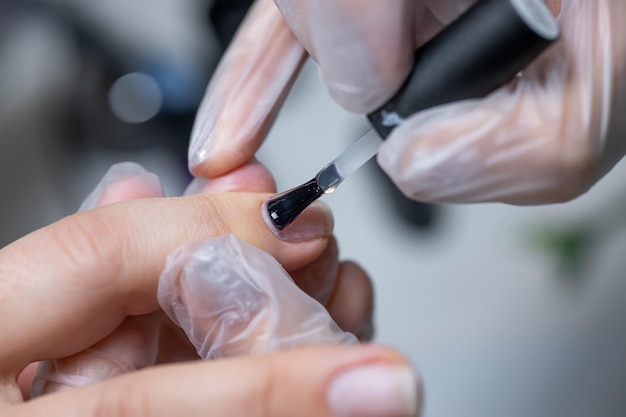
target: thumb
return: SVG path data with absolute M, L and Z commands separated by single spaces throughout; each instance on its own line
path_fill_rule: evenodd
M 115 417 L 128 416 L 195 416 L 212 417 L 235 416 L 282 417 L 297 415 L 301 417 L 406 417 L 418 415 L 420 402 L 419 384 L 414 372 L 405 359 L 389 349 L 376 346 L 355 347 L 340 346 L 296 349 L 273 354 L 151 368 L 87 387 L 46 396 L 6 410 L 6 417 L 62 415 L 66 417 L 86 417 L 100 415 Z

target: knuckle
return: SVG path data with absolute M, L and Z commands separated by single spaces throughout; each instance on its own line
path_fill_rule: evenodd
M 204 223 L 206 230 L 212 234 L 217 236 L 225 234 L 232 233 L 231 220 L 226 216 L 224 214 L 230 211 L 224 202 L 221 201 L 217 195 L 205 195 L 198 200 L 199 208 L 198 213 L 202 213 L 202 222 Z M 240 219 L 242 222 L 244 219 Z

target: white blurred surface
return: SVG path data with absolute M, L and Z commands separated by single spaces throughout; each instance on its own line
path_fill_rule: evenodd
M 543 227 L 573 224 L 606 215 L 607 208 L 625 195 L 626 167 L 623 163 L 584 197 L 567 204 L 539 207 L 516 207 L 494 204 L 445 207 L 435 234 L 424 234 L 406 227 L 394 215 L 369 166 L 354 174 L 334 194 L 324 197 L 334 210 L 337 233 L 343 256 L 360 262 L 372 275 L 376 289 L 376 341 L 395 346 L 411 358 L 424 375 L 426 396 L 426 417 L 462 416 L 626 416 L 626 313 L 626 229 L 620 226 L 626 218 L 616 213 L 614 233 L 601 238 L 580 282 L 570 282 L 556 275 L 553 259 L 530 244 L 530 235 Z M 259 156 L 275 172 L 280 191 L 310 179 L 320 168 L 360 136 L 367 127 L 361 118 L 346 113 L 333 103 L 319 81 L 315 67 L 309 63 Z

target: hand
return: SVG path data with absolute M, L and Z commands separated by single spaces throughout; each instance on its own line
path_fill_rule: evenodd
M 295 365 L 299 361 L 329 362 L 335 356 L 367 361 L 406 368 L 404 360 L 383 348 L 372 348 L 363 356 L 310 350 L 292 354 L 294 359 L 267 357 L 222 363 L 215 368 L 176 367 L 136 373 L 82 390 L 67 390 L 72 386 L 89 384 L 154 363 L 156 353 L 154 335 L 160 324 L 154 320 L 157 311 L 155 274 L 161 269 L 165 254 L 181 243 L 233 232 L 276 257 L 289 271 L 309 271 L 301 277 L 314 289 L 314 280 L 325 282 L 330 272 L 323 265 L 334 265 L 331 261 L 316 265 L 316 260 L 328 253 L 331 222 L 324 208 L 316 207 L 308 213 L 295 242 L 280 240 L 269 234 L 260 214 L 260 205 L 266 196 L 250 194 L 221 194 L 169 199 L 147 199 L 112 205 L 72 216 L 23 238 L 0 251 L 0 301 L 7 319 L 1 333 L 5 341 L 0 348 L 0 371 L 5 382 L 0 385 L 0 401 L 4 402 L 6 415 L 35 415 L 39 413 L 66 415 L 113 414 L 158 415 L 136 407 L 154 408 L 168 415 L 167 407 L 196 404 L 205 413 L 207 404 L 214 402 L 218 415 L 246 414 L 247 407 L 264 405 L 278 413 L 283 405 L 264 404 L 262 396 L 267 390 L 263 383 L 284 384 L 283 378 L 272 377 L 275 364 L 285 359 L 285 375 L 308 375 L 307 362 Z M 161 190 L 155 177 L 143 172 L 123 172 L 112 170 L 88 201 L 100 205 L 130 198 L 159 196 Z M 354 307 L 371 306 L 365 293 L 345 293 L 341 288 L 345 279 L 368 280 L 362 271 L 354 265 L 345 265 L 334 277 L 337 283 L 328 303 L 346 319 L 358 323 L 370 317 Z M 68 393 L 45 396 L 21 406 L 7 407 L 21 401 L 14 377 L 29 363 L 41 359 L 54 359 L 54 369 L 43 367 L 37 378 L 43 392 L 64 390 Z M 225 386 L 221 369 L 235 378 L 246 368 L 246 378 L 250 378 L 248 366 L 259 370 L 259 384 Z M 69 384 L 58 383 L 56 370 L 75 377 Z M 347 364 L 340 360 L 325 371 L 335 374 Z M 151 401 L 129 401 L 128 389 Z M 299 389 L 315 391 L 312 381 L 295 384 Z M 322 400 L 313 411 L 328 413 L 328 403 Z M 180 384 L 181 378 L 202 383 L 194 388 Z M 213 385 L 220 401 L 204 395 Z M 405 385 L 416 384 L 403 370 Z M 329 376 L 323 372 L 317 384 L 324 384 Z M 247 401 L 232 401 L 239 394 Z M 198 386 L 202 387 L 202 398 L 197 397 Z
M 513 83 L 485 99 L 451 104 L 416 114 L 393 132 L 381 149 L 377 161 L 407 196 L 424 201 L 463 202 L 500 201 L 516 204 L 529 204 L 565 201 L 583 193 L 614 166 L 626 152 L 626 142 L 620 139 L 625 127 L 621 115 L 626 109 L 625 63 L 626 35 L 623 22 L 626 18 L 626 4 L 620 0 L 581 1 L 545 0 L 553 12 L 558 15 L 563 38 Z M 473 3 L 469 0 L 433 0 L 392 2 L 338 0 L 276 0 L 278 7 L 300 42 L 319 64 L 322 76 L 334 98 L 349 110 L 365 114 L 383 104 L 401 84 L 411 65 L 412 52 Z M 191 168 L 200 175 L 216 177 L 250 158 L 260 143 L 278 102 L 272 98 L 285 93 L 296 67 L 285 65 L 284 60 L 274 59 L 260 71 L 254 71 L 258 60 L 267 56 L 269 41 L 254 45 L 239 40 L 247 38 L 271 39 L 262 32 L 268 23 L 249 20 L 225 58 L 225 68 L 236 56 L 240 74 L 247 74 L 233 90 L 234 82 L 218 73 L 212 82 L 197 124 L 190 153 Z M 244 103 L 256 103 L 255 113 L 268 116 L 263 122 L 251 121 L 232 145 L 225 145 L 233 126 L 244 123 L 236 117 L 219 118 L 220 114 L 247 116 Z M 287 55 L 288 47 L 273 49 L 273 57 Z M 258 0 L 257 9 L 264 5 L 269 15 L 271 7 L 265 0 Z M 239 158 L 223 157 L 234 152 L 234 147 L 242 151 Z M 274 30 L 284 30 L 282 23 L 275 21 Z M 212 93 L 218 88 L 222 92 L 233 91 L 233 95 Z M 212 165 L 222 158 L 223 164 Z

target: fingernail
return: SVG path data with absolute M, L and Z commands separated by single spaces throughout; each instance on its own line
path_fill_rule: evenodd
M 349 370 L 335 378 L 330 385 L 327 395 L 328 403 L 334 417 L 413 417 L 419 415 L 419 387 L 415 373 L 408 367 L 383 365 L 371 365 Z
M 140 198 L 157 197 L 162 196 L 162 188 L 158 177 L 154 174 L 146 170 L 139 164 L 132 162 L 123 162 L 112 165 L 94 189 L 79 207 L 78 211 L 83 211 L 92 209 L 96 207 L 131 198 Z M 128 191 L 134 195 L 127 195 L 126 190 L 119 189 L 119 195 L 108 198 L 107 191 L 111 185 L 118 183 L 122 178 L 132 178 L 141 181 L 142 185 L 140 190 L 132 186 Z
M 262 215 L 266 223 L 270 229 L 278 239 L 294 243 L 306 241 L 329 236 L 333 233 L 334 220 L 329 206 L 325 203 L 318 200 L 305 209 L 294 222 L 290 224 L 282 230 L 278 230 L 268 214 L 267 204 L 262 204 Z

